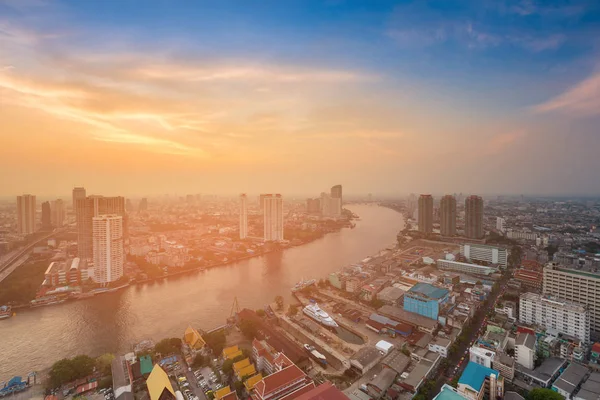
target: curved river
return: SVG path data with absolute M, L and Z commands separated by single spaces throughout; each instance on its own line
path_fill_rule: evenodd
M 133 286 L 121 291 L 84 300 L 59 305 L 19 311 L 15 317 L 0 322 L 0 382 L 16 375 L 25 375 L 29 372 L 47 368 L 59 359 L 80 354 L 95 356 L 108 352 L 128 352 L 132 345 L 144 339 L 159 340 L 166 337 L 181 337 L 188 324 L 206 331 L 223 324 L 230 313 L 235 295 L 241 307 L 256 309 L 273 300 L 279 294 L 290 300 L 290 288 L 302 278 L 322 278 L 346 265 L 359 261 L 395 243 L 397 232 L 403 228 L 402 214 L 386 208 L 367 205 L 346 206 L 361 217 L 354 229 L 346 228 L 309 244 L 201 272 L 143 285 Z

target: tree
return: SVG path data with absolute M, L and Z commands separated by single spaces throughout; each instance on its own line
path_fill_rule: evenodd
M 527 400 L 564 400 L 564 397 L 556 392 L 550 389 L 540 388 L 535 388 L 530 391 L 527 395 Z
M 180 338 L 167 338 L 169 339 L 164 339 L 159 342 L 155 345 L 155 351 L 160 354 L 164 356 L 174 353 L 181 353 L 181 346 L 182 342 Z
M 371 307 L 378 309 L 384 306 L 385 304 L 383 301 L 376 298 L 373 298 L 370 303 Z
M 53 364 L 49 373 L 49 382 L 50 388 L 54 388 L 59 387 L 64 384 L 80 378 L 86 377 L 92 373 L 95 365 L 95 360 L 86 355 L 79 355 L 71 359 L 61 359 Z
M 451 384 L 449 385 L 455 388 L 457 388 L 459 379 L 458 375 L 457 377 L 455 377 L 451 380 L 449 384 Z
M 297 315 L 298 311 L 298 306 L 294 304 L 290 304 L 288 310 L 288 314 L 289 316 L 293 316 Z
M 225 334 L 223 330 L 219 330 L 206 335 L 203 338 L 207 344 L 212 350 L 215 355 L 221 354 L 226 342 L 226 338 Z
M 237 391 L 238 397 L 241 397 L 243 393 L 244 389 L 244 384 L 240 381 L 235 381 L 234 386 L 236 393 Z
M 194 359 L 192 363 L 192 367 L 195 368 L 199 368 L 204 366 L 208 364 L 208 359 L 206 358 L 201 354 L 197 354 Z
M 256 313 L 259 317 L 264 317 L 265 315 L 265 311 L 262 309 L 258 309 L 257 308 Z
M 234 364 L 233 360 L 232 360 L 229 359 L 224 361 L 221 370 L 222 370 L 224 374 L 229 375 L 233 370 L 233 364 Z
M 278 310 L 283 310 L 284 302 L 283 296 L 279 295 L 275 297 L 275 301 Z
M 240 324 L 240 329 L 244 335 L 244 336 L 250 340 L 254 339 L 258 330 L 253 320 L 243 320 Z
M 86 376 L 92 374 L 95 366 L 95 360 L 90 357 L 86 355 L 78 355 L 71 360 L 73 367 L 77 373 L 77 378 Z
M 96 364 L 97 370 L 101 372 L 102 374 L 107 375 L 111 374 L 111 370 L 112 362 L 115 358 L 114 354 L 106 353 L 96 359 Z

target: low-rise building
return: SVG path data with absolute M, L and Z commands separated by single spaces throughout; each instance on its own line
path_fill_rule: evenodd
M 544 388 L 550 388 L 554 381 L 560 376 L 560 372 L 567 362 L 559 358 L 552 357 L 544 360 L 540 366 L 534 369 L 529 369 L 519 365 L 515 365 L 515 375 L 519 377 L 522 380 L 531 385 L 538 386 Z
M 449 348 L 451 344 L 451 342 L 449 339 L 438 336 L 433 339 L 433 341 L 428 344 L 428 347 L 429 351 L 435 352 L 439 354 L 443 357 L 446 358 L 448 355 Z
M 488 276 L 498 272 L 498 268 L 492 267 L 484 266 L 456 261 L 452 261 L 443 259 L 438 259 L 437 264 L 438 268 L 442 270 L 456 271 L 462 273 L 477 275 Z
M 392 286 L 382 289 L 377 295 L 377 299 L 381 300 L 386 304 L 394 306 L 399 306 L 402 302 L 405 292 L 398 288 Z
M 576 363 L 571 363 L 553 384 L 552 389 L 556 391 L 566 399 L 571 400 L 575 392 L 579 387 L 585 378 L 588 372 L 587 368 Z
M 441 306 L 449 301 L 449 292 L 447 289 L 438 287 L 427 283 L 418 283 L 405 293 L 404 298 L 404 310 L 421 315 L 434 320 L 438 319 Z
M 470 361 L 459 379 L 457 389 L 458 393 L 471 400 L 479 400 L 487 396 L 487 398 L 503 398 L 504 390 L 504 380 L 500 375 L 498 371 L 483 366 Z
M 515 359 L 517 363 L 528 369 L 532 370 L 534 369 L 534 365 L 536 346 L 536 339 L 534 335 L 527 333 L 518 333 L 515 342 Z

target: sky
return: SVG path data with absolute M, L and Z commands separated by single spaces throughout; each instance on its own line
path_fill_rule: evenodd
M 600 1 L 473 0 L 408 1 L 298 0 L 175 0 L 0 0 L 0 195 L 32 194 L 45 195 L 69 193 L 73 186 L 85 186 L 90 193 L 111 195 L 266 192 L 317 194 L 335 184 L 343 184 L 345 193 L 395 194 L 400 193 L 555 194 L 600 194 Z

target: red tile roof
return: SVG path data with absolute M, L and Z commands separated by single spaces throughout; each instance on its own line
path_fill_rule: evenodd
M 310 382 L 310 383 L 283 397 L 278 400 L 294 400 L 298 398 L 300 396 L 311 391 L 311 390 L 315 389 L 315 385 L 314 382 Z
M 330 382 L 326 382 L 322 384 L 306 393 L 294 398 L 296 400 L 349 400 L 349 398 L 332 384 Z
M 254 389 L 263 399 L 268 394 L 280 388 L 288 385 L 296 381 L 298 381 L 306 377 L 303 371 L 299 369 L 296 365 L 292 365 L 264 378 L 255 385 Z
M 234 391 L 222 397 L 221 396 L 221 400 L 237 400 L 239 399 L 235 391 Z
M 600 342 L 597 342 L 593 344 L 592 349 L 593 352 L 600 353 Z

